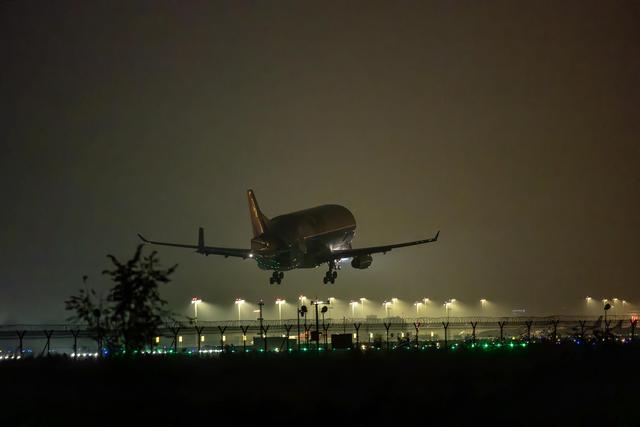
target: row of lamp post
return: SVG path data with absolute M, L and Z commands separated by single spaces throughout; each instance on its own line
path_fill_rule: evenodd
M 361 313 L 363 318 L 366 318 L 365 307 L 365 303 L 367 299 L 363 297 L 358 300 L 351 300 L 349 304 L 351 308 L 351 314 L 355 319 L 357 306 L 361 306 Z M 385 316 L 389 318 L 389 312 L 398 301 L 398 298 L 391 298 L 390 300 L 386 300 L 381 304 L 385 310 Z M 416 301 L 414 305 L 416 309 L 416 317 L 420 317 L 420 308 L 424 306 L 426 315 L 426 306 L 432 301 L 428 298 L 423 298 L 422 301 Z M 191 302 L 194 307 L 194 321 L 197 325 L 198 311 L 198 304 L 202 303 L 201 299 L 197 297 L 193 297 Z M 453 304 L 458 301 L 453 298 L 445 301 L 443 305 L 447 317 L 449 317 Z M 281 322 L 282 319 L 282 306 L 286 303 L 285 299 L 278 298 L 275 302 L 278 308 L 278 317 Z M 238 311 L 238 321 L 241 321 L 241 306 L 245 303 L 245 299 L 237 298 L 235 301 Z M 307 299 L 303 294 L 298 297 L 299 305 L 303 305 Z M 483 313 L 488 302 L 484 297 L 480 301 Z M 613 298 L 612 300 L 614 304 L 621 302 L 622 306 L 627 304 L 626 300 L 620 300 Z M 326 301 L 330 304 L 334 303 L 336 299 L 331 297 Z M 586 300 L 588 304 L 592 302 L 592 297 L 587 297 Z M 604 305 L 610 300 L 604 299 L 602 301 Z
M 363 297 L 358 300 L 351 300 L 349 304 L 351 308 L 352 317 L 356 317 L 356 309 L 360 304 L 362 317 L 366 318 L 365 309 L 365 303 L 367 299 Z M 608 299 L 605 298 L 601 300 L 604 307 L 608 302 L 613 309 L 616 305 L 620 305 L 624 308 L 628 304 L 626 300 L 621 300 L 617 298 Z M 431 302 L 429 298 L 423 298 L 422 301 L 416 301 L 414 305 L 416 309 L 416 317 L 420 317 L 420 308 L 424 306 L 426 315 L 426 306 Z M 385 310 L 386 317 L 389 317 L 389 312 L 398 301 L 397 297 L 389 300 L 385 300 L 382 304 Z M 193 297 L 191 303 L 194 307 L 194 323 L 197 324 L 198 312 L 198 305 L 203 301 L 197 297 Z M 453 304 L 458 301 L 453 298 L 445 301 L 443 305 L 447 317 L 449 317 Z M 282 305 L 286 303 L 285 299 L 278 298 L 275 302 L 278 308 L 278 312 L 279 320 L 282 321 Z M 244 299 L 238 298 L 234 301 L 238 309 L 238 321 L 241 321 L 241 306 L 245 303 Z M 482 298 L 480 301 L 483 314 L 488 302 L 487 299 Z M 304 305 L 307 298 L 303 295 L 299 295 L 299 305 Z M 585 299 L 588 306 L 595 302 L 592 297 L 587 296 Z M 334 303 L 336 298 L 330 297 L 327 303 Z

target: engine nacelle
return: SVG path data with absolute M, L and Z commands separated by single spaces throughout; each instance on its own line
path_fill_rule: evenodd
M 358 269 L 365 269 L 369 267 L 372 263 L 373 259 L 371 255 L 361 255 L 353 258 L 351 264 L 352 267 Z

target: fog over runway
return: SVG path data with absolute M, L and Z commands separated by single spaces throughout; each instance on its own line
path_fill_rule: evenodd
M 126 259 L 133 254 L 140 233 L 172 241 L 196 242 L 198 226 L 206 228 L 208 245 L 247 247 L 252 236 L 245 191 L 253 187 L 267 217 L 332 202 L 348 207 L 357 223 L 354 248 L 427 238 L 440 229 L 439 242 L 376 255 L 369 270 L 345 268 L 334 285 L 323 285 L 324 268 L 289 272 L 281 285 L 268 285 L 269 273 L 258 269 L 253 260 L 226 259 L 166 248 L 157 249 L 164 265 L 180 264 L 175 276 L 160 292 L 175 312 L 189 315 L 193 295 L 212 305 L 209 316 L 234 318 L 234 299 L 273 301 L 277 298 L 334 297 L 345 303 L 364 296 L 377 304 L 397 296 L 411 312 L 414 302 L 428 296 L 439 304 L 454 297 L 473 312 L 484 297 L 506 312 L 523 308 L 532 314 L 561 313 L 600 309 L 584 307 L 586 296 L 640 302 L 638 247 L 640 236 L 639 102 L 640 48 L 638 38 L 639 4 L 632 2 L 567 1 L 529 4 L 508 2 L 349 2 L 236 4 L 155 4 L 153 8 L 129 3 L 61 1 L 48 3 L 4 2 L 0 5 L 0 94 L 0 194 L 0 323 L 59 322 L 65 320 L 64 300 L 82 286 L 82 275 L 89 275 L 88 285 L 106 294 L 111 284 L 99 273 L 109 266 L 106 253 Z

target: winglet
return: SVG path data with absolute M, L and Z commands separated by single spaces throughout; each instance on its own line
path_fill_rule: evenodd
M 433 240 L 433 241 L 437 241 L 440 231 L 439 229 L 435 236 Z
M 204 231 L 203 227 L 199 227 L 198 238 L 198 251 L 203 251 L 204 249 L 205 244 L 204 241 Z
M 139 233 L 137 234 L 140 239 L 145 243 L 149 243 L 149 241 Z

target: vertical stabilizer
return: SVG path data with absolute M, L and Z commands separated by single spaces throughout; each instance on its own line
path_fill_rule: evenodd
M 247 192 L 251 222 L 252 222 L 253 234 L 254 237 L 257 237 L 261 235 L 266 231 L 267 227 L 268 219 L 261 212 L 255 197 L 253 190 L 249 189 Z

